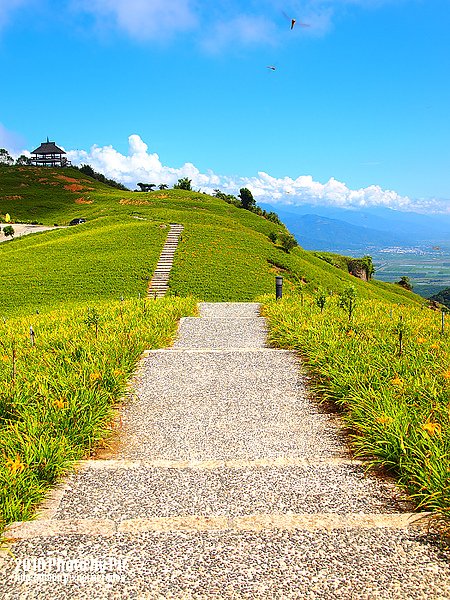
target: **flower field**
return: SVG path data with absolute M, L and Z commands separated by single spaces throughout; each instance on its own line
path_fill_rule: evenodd
M 394 474 L 420 507 L 439 512 L 450 520 L 450 318 L 442 333 L 442 316 L 440 312 L 422 308 L 357 298 L 351 319 L 347 311 L 340 307 L 340 296 L 327 297 L 322 312 L 318 294 L 302 298 L 293 296 L 277 301 L 269 300 L 264 303 L 264 314 L 269 318 L 270 342 L 275 346 L 297 350 L 305 358 L 307 368 L 313 376 L 313 385 L 324 401 L 330 400 L 342 408 L 345 421 L 350 429 L 356 455 L 368 459 L 370 464 L 382 466 Z
M 192 299 L 173 298 L 156 300 L 130 300 L 77 305 L 45 314 L 0 321 L 0 384 L 2 392 L 0 396 L 0 532 L 4 523 L 32 518 L 34 508 L 51 484 L 78 459 L 89 454 L 95 445 L 111 432 L 111 421 L 114 405 L 120 399 L 143 349 L 168 346 L 174 338 L 179 317 L 195 313 L 196 302 Z

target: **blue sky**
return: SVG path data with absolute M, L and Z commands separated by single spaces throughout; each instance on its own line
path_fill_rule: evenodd
M 0 0 L 0 61 L 2 89 L 0 100 L 0 144 L 14 152 L 34 149 L 47 135 L 65 148 L 75 162 L 87 162 L 132 186 L 136 181 L 171 182 L 187 174 L 197 186 L 207 190 L 216 187 L 232 191 L 245 184 L 265 201 L 299 203 L 309 200 L 340 205 L 382 204 L 405 209 L 450 211 L 450 0 L 264 0 L 241 2 L 237 0 L 40 0 Z M 289 18 L 298 21 L 291 31 Z

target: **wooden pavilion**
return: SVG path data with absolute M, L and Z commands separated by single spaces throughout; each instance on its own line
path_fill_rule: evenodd
M 69 166 L 70 164 L 68 160 L 63 156 L 67 153 L 57 146 L 54 141 L 49 141 L 47 136 L 47 141 L 43 143 L 31 153 L 32 157 L 31 161 L 33 165 L 38 166 L 60 167 Z

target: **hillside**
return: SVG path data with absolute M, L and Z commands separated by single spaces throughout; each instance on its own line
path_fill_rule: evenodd
M 446 288 L 430 297 L 430 300 L 437 302 L 438 302 L 449 308 L 450 308 L 450 288 Z
M 106 186 L 74 169 L 56 169 L 29 167 L 2 167 L 0 171 L 0 216 L 9 213 L 13 221 L 35 221 L 48 225 L 67 225 L 72 218 L 85 217 L 87 224 L 46 232 L 2 243 L 0 249 L 3 271 L 3 285 L 9 294 L 3 294 L 0 306 L 3 315 L 43 310 L 69 301 L 126 298 L 144 294 L 167 233 L 167 223 L 176 222 L 185 226 L 170 280 L 171 294 L 181 296 L 192 295 L 201 300 L 224 300 L 247 301 L 266 293 L 273 293 L 275 274 L 284 275 L 287 290 L 301 290 L 312 291 L 318 287 L 338 291 L 353 283 L 361 297 L 382 299 L 394 303 L 420 302 L 419 298 L 395 286 L 374 281 L 365 283 L 299 247 L 287 254 L 267 236 L 272 232 L 282 232 L 281 227 L 259 216 L 202 193 L 173 190 L 149 192 L 126 192 Z

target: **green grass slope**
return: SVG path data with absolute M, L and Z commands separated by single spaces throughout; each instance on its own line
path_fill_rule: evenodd
M 313 291 L 319 287 L 338 292 L 353 284 L 361 297 L 375 298 L 394 303 L 414 303 L 422 301 L 418 297 L 396 286 L 373 281 L 365 283 L 349 275 L 345 269 L 331 265 L 301 248 L 296 248 L 288 254 L 268 239 L 270 232 L 282 232 L 281 227 L 255 214 L 228 204 L 221 200 L 201 193 L 173 190 L 137 193 L 123 191 L 108 187 L 74 169 L 58 169 L 27 167 L 0 167 L 0 216 L 9 213 L 14 221 L 37 221 L 49 225 L 56 223 L 64 225 L 76 217 L 85 217 L 89 222 L 69 229 L 51 231 L 0 244 L 0 259 L 3 266 L 3 282 L 8 294 L 3 294 L 0 304 L 2 314 L 27 312 L 57 305 L 64 301 L 126 297 L 144 294 L 167 233 L 161 226 L 175 221 L 185 226 L 175 260 L 170 282 L 171 293 L 179 296 L 193 295 L 200 300 L 219 301 L 249 301 L 274 290 L 274 275 L 284 275 L 287 291 Z

